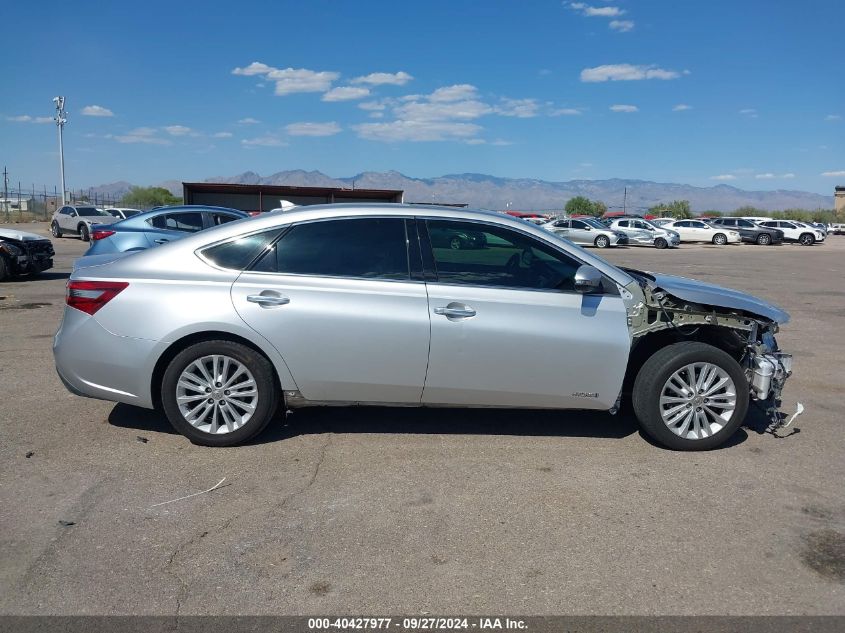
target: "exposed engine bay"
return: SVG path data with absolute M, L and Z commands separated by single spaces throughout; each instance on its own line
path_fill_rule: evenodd
M 3 260 L 0 270 L 0 281 L 5 276 L 38 273 L 53 267 L 54 250 L 50 240 L 34 234 L 20 231 L 0 229 L 0 256 Z
M 750 397 L 764 408 L 770 423 L 767 430 L 773 433 L 781 427 L 791 423 L 795 416 L 787 420 L 780 412 L 782 390 L 792 371 L 792 355 L 781 351 L 775 338 L 780 323 L 786 323 L 790 316 L 775 306 L 758 301 L 759 307 L 753 304 L 743 305 L 739 300 L 736 308 L 688 300 L 692 294 L 700 294 L 702 299 L 708 299 L 708 284 L 700 284 L 696 288 L 674 283 L 678 278 L 624 269 L 638 281 L 641 297 L 632 296 L 627 312 L 628 324 L 632 337 L 632 351 L 652 334 L 663 333 L 679 340 L 691 339 L 709 342 L 733 355 L 744 370 L 748 383 Z M 720 303 L 729 303 L 723 299 L 725 289 L 721 289 Z

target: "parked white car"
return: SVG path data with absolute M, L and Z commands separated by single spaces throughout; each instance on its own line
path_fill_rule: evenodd
M 708 242 L 718 245 L 722 245 L 732 243 L 738 243 L 742 240 L 739 232 L 721 227 L 712 226 L 700 220 L 687 219 L 685 220 L 676 220 L 662 226 L 662 228 L 670 229 L 676 231 L 680 236 L 681 242 Z
M 141 210 L 132 208 L 113 207 L 105 208 L 105 211 L 114 217 L 120 220 L 126 219 L 130 217 L 138 214 L 142 212 Z
M 780 230 L 784 233 L 784 241 L 791 242 L 796 242 L 805 245 L 812 245 L 817 242 L 824 242 L 824 235 L 820 230 L 804 226 L 797 222 L 781 220 L 771 220 L 758 223 L 762 226 L 769 228 L 776 228 Z

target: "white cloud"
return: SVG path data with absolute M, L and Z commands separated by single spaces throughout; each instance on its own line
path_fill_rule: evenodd
M 576 108 L 558 108 L 560 109 L 555 109 L 549 112 L 549 116 L 572 116 L 581 115 L 582 111 Z
M 513 99 L 503 98 L 500 104 L 495 108 L 495 112 L 503 116 L 522 118 L 529 118 L 537 116 L 539 107 L 538 101 L 529 98 L 523 99 Z
M 693 109 L 692 106 L 685 104 L 677 104 L 671 109 L 674 111 L 685 111 Z
M 643 80 L 650 79 L 669 80 L 678 78 L 681 74 L 676 71 L 666 70 L 653 65 L 612 64 L 582 69 L 580 76 L 582 82 L 628 81 L 633 80 Z
M 211 135 L 215 138 L 230 138 L 234 135 L 230 132 L 222 131 L 224 132 L 218 132 Z
M 359 84 L 363 83 L 371 85 L 403 85 L 414 79 L 411 75 L 403 71 L 395 73 L 390 73 L 378 72 L 363 76 L 357 77 L 351 80 L 350 83 L 355 84 Z
M 415 121 L 430 121 L 456 119 L 461 120 L 471 120 L 493 112 L 492 108 L 483 102 L 473 99 L 468 100 L 443 102 L 421 101 L 414 101 L 400 105 L 394 108 L 394 114 L 400 119 Z
M 260 121 L 254 118 L 250 117 L 246 117 L 237 121 L 238 124 L 248 125 L 252 124 L 256 124 L 260 123 Z
M 447 121 L 429 121 L 397 120 L 389 123 L 367 123 L 358 125 L 354 127 L 361 138 L 372 140 L 388 142 L 405 141 L 441 141 L 469 139 L 477 135 L 483 129 L 476 124 Z
M 475 98 L 477 94 L 477 88 L 469 84 L 458 84 L 439 88 L 429 95 L 428 99 L 433 102 L 445 102 L 456 101 Z
M 613 105 L 608 108 L 614 112 L 629 113 L 638 112 L 638 107 L 633 105 L 619 104 Z
M 514 144 L 513 142 L 502 139 L 496 139 L 490 143 L 490 145 L 497 146 L 509 146 Z
M 770 172 L 766 172 L 768 173 L 760 173 L 755 175 L 756 180 L 757 179 L 772 179 L 776 178 L 775 174 Z
M 291 123 L 285 127 L 286 132 L 292 136 L 308 136 L 319 137 L 335 135 L 341 131 L 340 126 L 335 122 L 318 123 L 310 122 Z
M 321 100 L 328 102 L 344 101 L 364 98 L 370 95 L 369 89 L 362 87 L 345 86 L 334 88 L 324 93 Z
M 829 171 L 821 173 L 822 178 L 823 177 L 835 177 L 839 178 L 841 177 L 845 177 L 845 170 L 840 170 L 838 171 Z
M 364 110 L 369 111 L 382 111 L 386 108 L 385 104 L 375 101 L 368 102 L 363 102 L 358 104 L 358 107 Z
M 170 125 L 163 128 L 166 132 L 172 136 L 185 136 L 191 134 L 195 134 L 191 128 L 181 125 Z
M 248 148 L 257 147 L 280 147 L 288 144 L 276 136 L 268 135 L 263 136 L 250 139 L 242 139 L 241 142 L 243 146 Z
M 581 2 L 570 2 L 569 7 L 588 17 L 616 17 L 624 14 L 625 11 L 617 7 L 610 6 L 598 7 L 591 6 Z
M 785 173 L 781 175 L 780 174 L 780 178 L 785 179 L 791 179 L 795 178 L 795 174 L 793 173 Z
M 731 181 L 736 180 L 736 176 L 732 174 L 722 174 L 710 177 L 711 180 L 722 181 Z
M 40 124 L 49 123 L 55 120 L 51 117 L 33 117 L 29 115 L 19 115 L 15 116 L 9 116 L 5 118 L 9 121 L 16 122 L 24 122 Z
M 758 116 L 757 110 L 752 108 L 745 108 L 745 109 L 738 110 L 740 114 L 746 116 L 750 118 L 757 118 Z
M 97 105 L 89 105 L 91 106 L 86 106 L 81 110 L 81 114 L 85 116 L 100 117 L 113 117 L 114 113 L 110 109 Z
M 263 75 L 266 80 L 275 81 L 275 94 L 281 96 L 296 93 L 319 92 L 326 92 L 331 86 L 332 82 L 339 78 L 340 74 L 336 72 L 326 71 L 315 71 L 308 69 L 297 69 L 291 68 L 281 69 L 270 66 L 261 62 L 253 62 L 245 68 L 236 68 L 231 72 L 236 75 L 247 76 Z
M 628 20 L 611 20 L 609 24 L 609 28 L 621 32 L 628 32 L 632 30 L 635 25 L 634 21 Z
M 465 141 L 466 145 L 482 145 L 486 144 L 486 140 L 479 138 L 472 138 Z
M 842 119 L 841 115 L 835 114 L 829 114 L 825 117 L 825 121 L 838 121 Z
M 140 127 L 132 130 L 123 135 L 107 135 L 106 138 L 112 138 L 119 143 L 128 144 L 141 144 L 164 145 L 169 145 L 173 143 L 170 140 L 158 137 L 156 128 L 147 127 Z

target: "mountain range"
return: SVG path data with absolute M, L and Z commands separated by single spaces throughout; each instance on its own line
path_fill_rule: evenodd
M 364 172 L 352 177 L 334 178 L 319 171 L 290 170 L 263 177 L 251 171 L 232 176 L 207 178 L 205 182 L 226 183 L 403 190 L 405 202 L 446 203 L 465 203 L 473 207 L 493 209 L 542 210 L 562 209 L 568 199 L 579 196 L 601 201 L 611 209 L 622 209 L 623 205 L 630 211 L 641 211 L 662 202 L 688 200 L 693 211 L 717 210 L 732 211 L 742 206 L 750 206 L 770 211 L 791 208 L 816 209 L 832 209 L 832 197 L 810 192 L 791 190 L 750 191 L 723 184 L 708 187 L 625 179 L 550 181 L 520 178 L 506 178 L 474 173 L 453 174 L 430 178 L 413 178 L 396 171 L 378 172 Z M 99 193 L 115 197 L 130 189 L 130 183 L 122 181 L 90 189 Z M 181 181 L 172 180 L 159 184 L 178 196 L 182 194 Z

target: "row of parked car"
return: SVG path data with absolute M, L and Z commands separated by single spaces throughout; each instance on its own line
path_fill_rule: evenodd
M 744 242 L 763 246 L 790 242 L 806 245 L 823 243 L 828 235 L 828 228 L 823 225 L 812 225 L 797 221 L 776 220 L 769 218 L 729 217 L 684 219 L 662 218 L 650 220 L 635 215 L 623 215 L 599 219 L 582 216 L 562 217 L 549 219 L 539 216 L 528 220 L 577 244 L 602 248 L 627 245 L 650 246 L 662 249 L 676 247 L 683 243 L 708 243 L 724 245 Z

